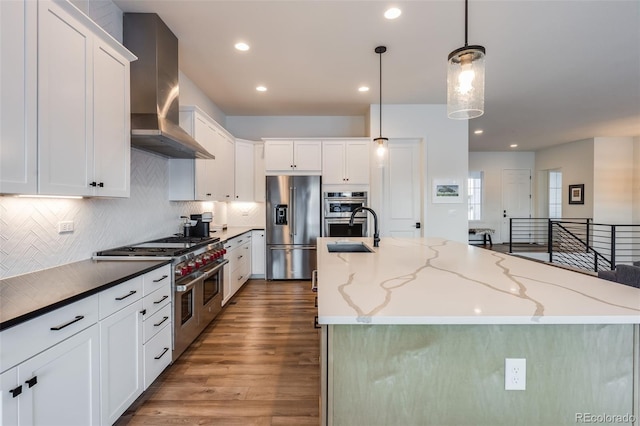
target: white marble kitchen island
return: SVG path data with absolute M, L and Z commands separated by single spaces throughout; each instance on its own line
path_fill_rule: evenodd
M 326 244 L 340 239 L 323 238 L 318 240 L 318 314 L 323 336 L 324 420 L 331 425 L 550 425 L 577 424 L 581 414 L 590 413 L 638 417 L 640 290 L 564 269 L 442 239 L 406 239 L 384 238 L 373 253 L 328 253 Z M 504 358 L 525 358 L 527 362 L 527 386 L 525 391 L 504 391 Z M 353 239 L 370 245 L 371 239 Z

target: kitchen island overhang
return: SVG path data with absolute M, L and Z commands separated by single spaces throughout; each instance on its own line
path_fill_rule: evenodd
M 548 425 L 576 424 L 579 413 L 590 412 L 639 416 L 640 332 L 640 290 L 564 269 L 437 238 L 419 239 L 384 238 L 373 253 L 328 253 L 325 245 L 338 239 L 318 239 L 318 311 L 322 332 L 323 424 L 336 425 L 370 424 L 381 425 L 413 424 L 460 425 Z M 525 391 L 504 391 L 505 358 L 525 358 L 527 362 L 527 386 Z M 358 241 L 372 246 L 370 240 L 353 238 Z

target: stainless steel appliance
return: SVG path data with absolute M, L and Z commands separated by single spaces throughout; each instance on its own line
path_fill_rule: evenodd
M 170 259 L 172 267 L 173 309 L 173 348 L 172 359 L 175 361 L 221 310 L 223 295 L 224 267 L 229 261 L 224 258 L 225 250 L 219 238 L 173 236 L 165 238 L 128 246 L 102 251 L 95 254 L 95 258 L 104 259 Z
M 296 279 L 311 279 L 311 273 L 316 267 L 316 239 L 321 236 L 321 176 L 266 176 L 266 279 L 271 280 Z
M 351 213 L 358 208 L 367 206 L 367 192 L 325 192 L 323 198 L 324 212 L 324 224 L 323 235 L 326 237 L 366 237 L 368 232 L 366 212 L 359 212 L 355 214 L 353 226 L 349 225 Z
M 123 43 L 138 59 L 132 62 L 130 67 L 131 107 L 131 144 L 137 148 L 176 158 L 198 158 L 211 159 L 215 157 L 179 126 L 179 100 L 178 39 L 156 13 L 123 13 Z

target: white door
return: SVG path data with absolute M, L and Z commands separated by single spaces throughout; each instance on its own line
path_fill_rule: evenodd
M 510 218 L 531 218 L 531 169 L 504 169 L 502 172 L 502 195 L 503 215 L 501 231 L 501 238 L 503 243 L 508 243 L 510 239 Z
M 421 148 L 419 140 L 408 140 L 396 141 L 390 140 L 388 146 L 387 156 L 383 173 L 383 209 L 381 221 L 381 234 L 385 236 L 415 238 L 422 236 L 422 227 L 418 228 L 417 224 L 421 222 L 422 189 L 420 177 L 422 173 L 421 166 Z M 371 230 L 370 235 L 374 234 Z

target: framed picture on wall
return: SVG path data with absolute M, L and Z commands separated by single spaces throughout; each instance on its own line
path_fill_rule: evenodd
M 576 184 L 574 185 L 569 185 L 569 195 L 568 199 L 570 204 L 584 204 L 584 184 Z
M 463 190 L 462 181 L 457 179 L 433 179 L 433 192 L 432 201 L 435 203 L 461 203 L 463 194 L 462 193 Z

